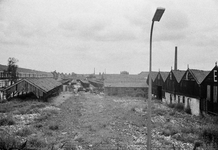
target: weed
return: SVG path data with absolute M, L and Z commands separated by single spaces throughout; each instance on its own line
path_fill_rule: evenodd
M 12 136 L 5 134 L 3 135 L 2 133 L 0 136 L 0 149 L 5 150 L 3 149 L 7 150 L 5 149 L 11 149 L 19 147 L 18 146 L 18 141 Z
M 187 127 L 186 125 L 186 127 L 182 127 L 181 130 L 182 133 L 186 133 L 187 134 L 191 133 L 194 134 L 198 132 L 198 129 L 195 128 L 191 126 Z
M 28 142 L 31 147 L 38 148 L 43 148 L 47 146 L 45 145 L 47 145 L 43 139 L 40 139 L 36 137 L 32 137 L 34 138 L 30 138 L 28 141 Z
M 174 108 L 179 111 L 183 111 L 184 109 L 184 104 L 180 103 L 176 103 L 178 104 L 175 104 Z
M 187 107 L 183 110 L 188 114 L 192 114 L 191 111 L 190 107 Z
M 202 131 L 200 134 L 206 142 L 207 143 L 214 143 L 218 145 L 218 127 L 215 125 L 207 125 L 206 127 L 205 125 L 201 131 Z
M 163 129 L 162 134 L 162 135 L 169 136 L 169 135 L 172 136 L 178 133 L 179 133 L 179 129 L 175 127 L 172 126 L 172 125 L 168 125 Z
M 174 103 L 170 103 L 166 105 L 171 108 L 175 108 L 175 104 Z
M 15 134 L 22 137 L 27 137 L 27 136 L 32 134 L 32 133 L 31 129 L 26 127 L 27 128 L 24 128 L 20 130 L 18 130 Z
M 52 130 L 58 130 L 59 128 L 60 127 L 56 124 L 51 124 L 53 125 L 49 125 L 49 129 Z
M 38 123 L 33 126 L 36 128 L 42 128 L 44 126 L 42 124 Z
M 183 134 L 177 134 L 173 136 L 173 138 L 179 141 L 181 141 L 185 143 L 194 143 L 196 139 L 194 139 L 196 138 L 188 134 L 185 134 L 181 133 Z
M 160 109 L 161 108 L 157 109 L 156 109 L 153 111 L 155 115 L 158 115 L 163 116 L 167 113 L 166 110 Z
M 12 117 L 12 116 L 9 115 L 0 119 L 0 126 L 13 125 L 15 124 L 15 122 Z

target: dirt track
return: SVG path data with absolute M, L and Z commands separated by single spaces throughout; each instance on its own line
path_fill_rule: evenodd
M 138 127 L 142 127 L 141 130 L 145 130 L 146 120 L 144 115 L 139 116 L 134 112 L 134 108 L 141 108 L 145 107 L 143 100 L 135 99 L 130 99 L 110 97 L 106 97 L 99 95 L 95 95 L 87 93 L 83 93 L 78 96 L 74 96 L 70 98 L 63 103 L 59 106 L 62 110 L 60 114 L 55 121 L 58 122 L 62 129 L 62 133 L 64 133 L 65 140 L 71 141 L 76 145 L 80 145 L 84 149 L 91 149 L 95 150 L 99 149 L 103 150 L 104 149 L 130 149 L 131 145 L 135 145 L 135 141 L 134 137 L 135 131 L 132 131 L 133 129 Z M 140 131 L 144 134 L 146 131 Z M 146 143 L 140 143 L 143 145 Z
M 146 149 L 147 133 L 146 115 L 147 117 L 146 108 L 147 108 L 145 99 L 141 98 L 119 97 L 112 97 L 87 93 L 80 93 L 76 95 L 70 95 L 60 103 L 58 103 L 59 107 L 61 110 L 59 115 L 51 119 L 49 123 L 53 122 L 60 127 L 56 134 L 55 140 L 59 147 L 65 143 L 69 148 L 73 148 L 79 150 L 142 150 Z M 172 147 L 176 147 L 181 150 L 192 150 L 194 140 L 199 139 L 196 133 L 197 129 L 192 131 L 192 126 L 198 127 L 201 123 L 197 117 L 193 117 L 183 112 L 178 112 L 158 102 L 152 103 L 152 147 L 155 149 L 172 149 Z M 182 129 L 185 133 L 180 133 Z

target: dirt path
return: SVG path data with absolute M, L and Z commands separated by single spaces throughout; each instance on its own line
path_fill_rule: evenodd
M 114 97 L 110 97 L 102 95 L 98 95 L 87 93 L 80 93 L 77 95 L 71 95 L 66 99 L 62 101 L 58 107 L 61 109 L 60 114 L 53 121 L 60 127 L 57 133 L 57 141 L 68 144 L 71 149 L 82 150 L 141 150 L 146 149 L 147 133 L 146 112 L 147 104 L 143 98 Z M 179 129 L 185 129 L 184 127 L 180 128 L 182 124 L 187 123 L 182 121 L 185 117 L 192 119 L 184 113 L 178 113 L 162 104 L 158 102 L 152 104 L 153 115 L 152 116 L 152 139 L 152 147 L 167 149 L 169 149 L 173 146 L 187 150 L 194 148 L 192 144 L 183 142 L 186 138 L 179 138 L 175 136 L 172 139 L 172 136 L 166 135 L 165 131 L 171 135 L 176 134 L 178 129 L 178 136 L 181 134 Z M 190 131 L 194 139 L 197 139 L 197 137 Z M 188 129 L 186 133 L 190 133 Z
M 59 106 L 61 109 L 61 113 L 58 117 L 56 121 L 61 127 L 61 132 L 65 134 L 65 140 L 67 136 L 67 138 L 75 145 L 79 146 L 84 149 L 102 150 L 123 149 L 133 149 L 131 145 L 135 145 L 134 137 L 135 131 L 131 131 L 134 128 L 142 127 L 142 130 L 144 130 L 145 122 L 145 116 L 138 116 L 133 110 L 133 108 L 138 107 L 143 107 L 143 101 L 137 100 L 128 100 L 120 98 L 121 99 L 113 99 L 113 97 L 106 97 L 99 95 L 95 95 L 87 93 L 83 93 L 78 96 L 73 96 L 68 99 Z M 146 133 L 142 131 L 142 134 Z

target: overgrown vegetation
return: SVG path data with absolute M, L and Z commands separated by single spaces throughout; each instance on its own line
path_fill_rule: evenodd
M 15 120 L 14 122 L 12 115 L 8 115 L 2 118 L 0 118 L 0 126 L 13 125 L 15 124 Z
M 17 136 L 26 137 L 32 134 L 33 133 L 31 129 L 27 127 L 24 128 L 20 130 L 19 130 L 15 133 Z

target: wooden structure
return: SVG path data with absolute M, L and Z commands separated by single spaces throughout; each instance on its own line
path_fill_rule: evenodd
M 167 77 L 169 73 L 170 72 L 161 72 L 159 71 L 154 81 L 152 86 L 153 86 L 154 91 L 154 95 L 155 95 L 157 99 L 161 99 L 165 97 L 165 82 Z
M 187 69 L 187 70 L 183 76 L 180 82 L 180 85 L 179 94 L 189 97 L 196 98 L 200 99 L 201 95 L 201 88 L 200 86 L 202 82 L 209 73 L 209 71 L 206 71 L 194 69 Z
M 200 107 L 203 112 L 205 112 L 218 115 L 218 69 L 217 65 L 216 65 L 205 78 L 201 84 L 201 102 Z
M 198 70 L 194 69 L 187 69 L 180 82 L 180 86 L 177 99 L 178 99 L 178 103 L 183 103 L 185 107 L 186 108 L 190 108 L 192 114 L 197 116 L 199 115 L 201 111 L 200 106 L 201 100 L 201 84 L 202 82 L 209 73 L 209 71 Z
M 165 86 L 165 97 L 164 101 L 168 102 L 166 103 L 170 103 L 174 102 L 173 101 L 172 102 L 173 98 L 175 103 L 177 98 L 176 96 L 179 94 L 180 88 L 180 82 L 185 72 L 186 71 L 176 70 L 171 70 L 168 75 L 166 80 L 165 83 L 164 88 Z M 179 96 L 178 99 L 180 98 Z
M 10 86 L 3 90 L 7 100 L 8 99 L 9 99 L 16 96 L 24 95 L 30 93 L 34 94 L 37 98 L 44 99 L 44 100 L 53 95 L 56 95 L 60 93 L 62 89 L 62 84 L 54 79 L 52 78 L 30 78 L 26 79 L 23 79 Z
M 147 81 L 146 81 L 149 86 L 149 79 L 151 75 L 152 89 L 152 94 L 155 95 L 156 93 L 156 86 L 154 82 L 157 76 L 158 72 L 151 71 L 153 72 L 150 74 L 152 75 L 148 74 Z

